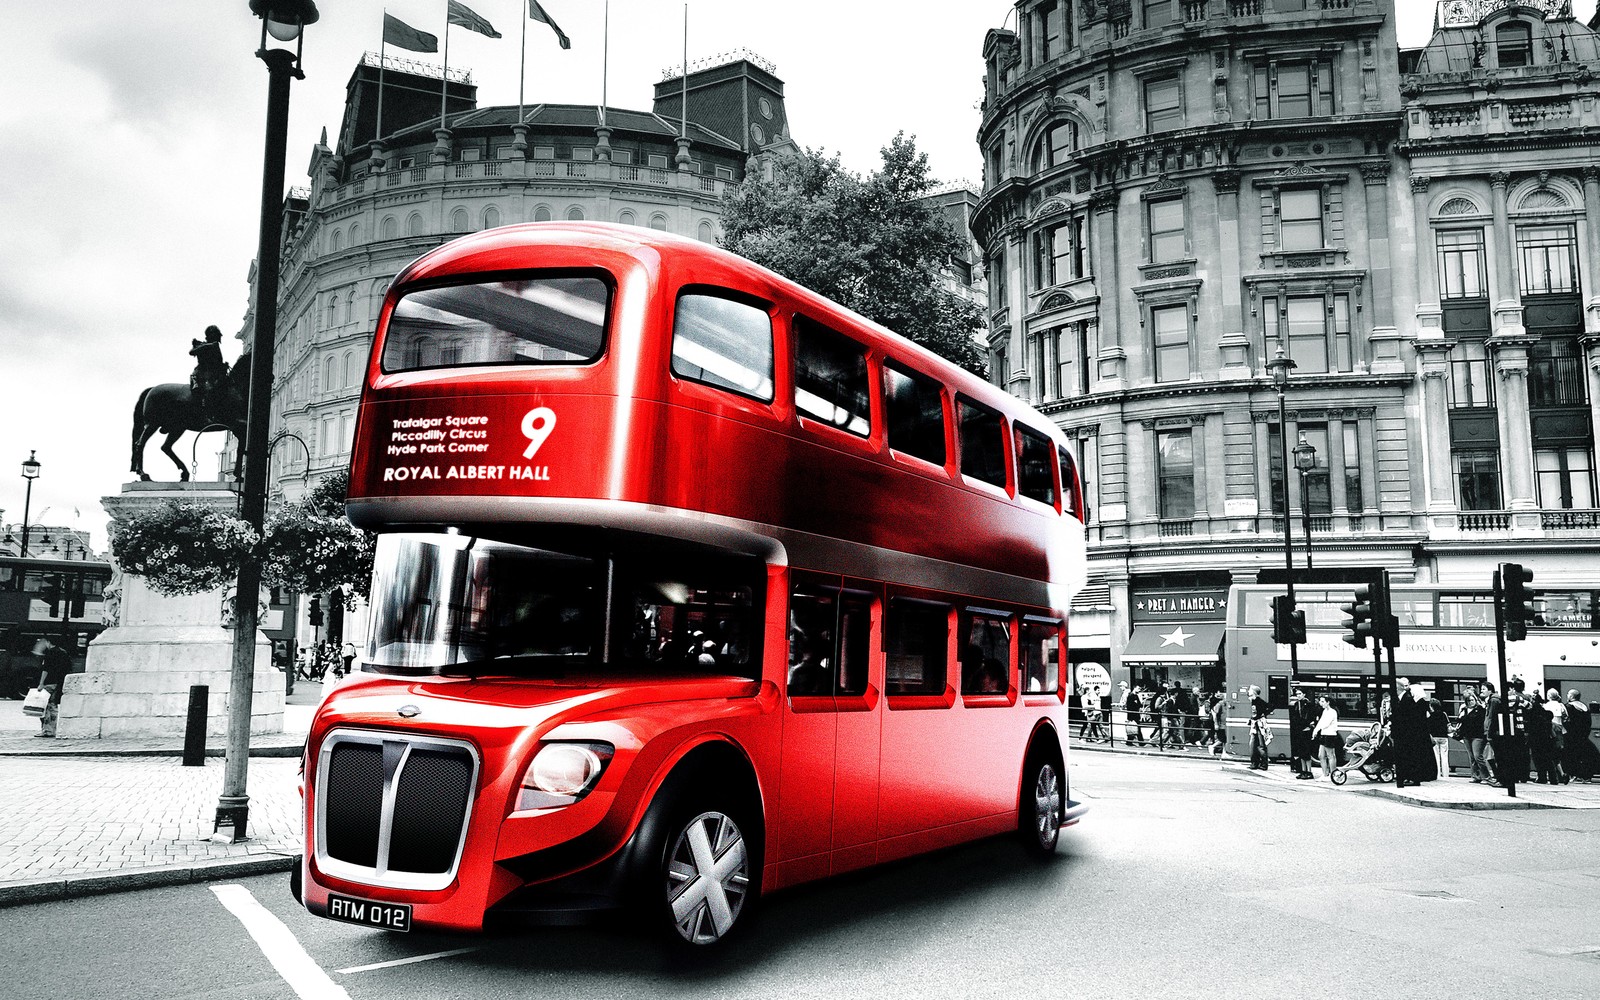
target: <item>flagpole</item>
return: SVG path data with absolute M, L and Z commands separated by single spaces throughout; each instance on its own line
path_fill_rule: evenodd
M 381 139 L 382 135 L 383 94 L 384 82 L 384 68 L 386 48 L 387 20 L 387 11 L 384 7 L 384 29 L 380 41 L 380 76 L 378 92 L 377 113 L 377 120 L 374 138 Z
M 681 128 L 683 138 L 687 139 L 687 41 L 688 19 L 688 2 L 684 3 L 683 44 L 683 75 L 681 91 Z
M 599 112 L 599 120 L 601 127 L 606 125 L 606 114 L 608 71 L 608 45 L 609 23 L 609 0 L 605 0 L 604 8 L 603 33 L 602 82 L 602 100 Z
M 526 25 L 532 16 L 523 16 L 522 21 L 521 46 L 521 57 L 519 73 L 519 96 L 517 120 L 519 124 L 523 122 L 526 60 Z
M 448 82 L 448 35 L 450 24 L 448 5 L 447 1 L 447 13 L 446 26 L 444 34 L 444 43 L 443 56 L 444 62 L 441 95 L 441 116 L 440 129 L 446 129 L 446 118 Z

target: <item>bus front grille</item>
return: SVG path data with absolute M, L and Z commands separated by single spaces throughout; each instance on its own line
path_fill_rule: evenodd
M 329 874 L 370 884 L 419 889 L 443 889 L 453 881 L 464 842 L 478 767 L 477 755 L 470 745 L 457 741 L 398 734 L 337 731 L 326 738 L 320 754 L 316 802 L 316 856 L 320 867 Z

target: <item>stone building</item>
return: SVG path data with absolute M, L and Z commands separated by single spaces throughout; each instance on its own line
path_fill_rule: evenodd
M 286 203 L 274 369 L 271 490 L 276 500 L 297 500 L 316 480 L 347 467 L 360 388 L 384 291 L 403 266 L 456 235 L 504 224 L 571 219 L 599 220 L 664 230 L 710 242 L 718 236 L 722 197 L 763 154 L 792 150 L 782 82 L 759 56 L 740 50 L 688 65 L 686 125 L 683 118 L 684 71 L 669 69 L 656 88 L 650 112 L 584 105 L 480 106 L 469 73 L 451 68 L 443 126 L 439 113 L 444 71 L 436 65 L 389 56 L 384 64 L 381 126 L 378 114 L 379 57 L 368 52 L 350 77 L 341 125 L 332 143 L 325 132 L 309 154 L 309 185 L 290 190 Z M 312 631 L 301 614 L 300 643 L 330 635 Z M 247 342 L 254 328 L 253 301 L 239 332 Z M 449 364 L 448 345 L 438 345 L 437 364 Z
M 1600 43 L 1593 28 L 1576 21 L 1563 0 L 1516 3 L 1458 0 L 1442 4 L 1435 32 L 1425 48 L 1401 53 L 1405 122 L 1398 152 L 1408 168 L 1412 217 L 1421 236 L 1415 261 L 1420 292 L 1415 308 L 1421 449 L 1426 461 L 1429 560 L 1442 581 L 1482 583 L 1500 560 L 1532 564 L 1540 586 L 1596 582 L 1600 575 L 1600 512 L 1595 509 L 1595 440 L 1600 434 Z
M 992 30 L 985 39 L 986 93 L 978 138 L 985 162 L 984 191 L 972 224 L 988 260 L 993 378 L 1055 419 L 1076 445 L 1089 503 L 1090 586 L 1075 609 L 1074 659 L 1116 664 L 1112 674 L 1166 676 L 1215 687 L 1227 587 L 1283 566 L 1281 506 L 1285 489 L 1297 529 L 1303 508 L 1310 514 L 1319 565 L 1387 566 L 1402 580 L 1415 576 L 1414 549 L 1428 538 L 1422 437 L 1416 432 L 1415 355 L 1409 343 L 1416 308 L 1409 189 L 1396 169 L 1402 110 L 1394 4 L 1384 0 L 1024 0 L 1016 5 L 1016 30 Z M 1267 362 L 1281 348 L 1294 360 L 1287 428 L 1282 428 Z M 1164 660 L 1155 629 L 1175 622 L 1200 633 L 1183 662 Z M 1314 446 L 1315 468 L 1286 478 L 1280 441 Z

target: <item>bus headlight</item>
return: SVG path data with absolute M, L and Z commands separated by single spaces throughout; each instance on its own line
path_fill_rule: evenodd
M 604 743 L 555 742 L 546 744 L 538 751 L 523 774 L 517 810 L 542 809 L 569 805 L 579 800 L 591 790 L 613 755 L 614 747 Z

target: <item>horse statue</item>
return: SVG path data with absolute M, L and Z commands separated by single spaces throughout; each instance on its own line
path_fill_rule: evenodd
M 158 432 L 167 435 L 160 449 L 178 466 L 181 482 L 190 480 L 190 471 L 173 450 L 173 444 L 186 432 L 202 433 L 214 429 L 224 429 L 233 435 L 237 444 L 233 475 L 236 481 L 241 477 L 250 379 L 250 354 L 246 353 L 239 358 L 212 392 L 203 413 L 188 384 L 168 383 L 149 387 L 139 395 L 133 414 L 132 455 L 131 471 L 144 481 L 150 481 L 143 464 L 144 450 L 149 440 Z

